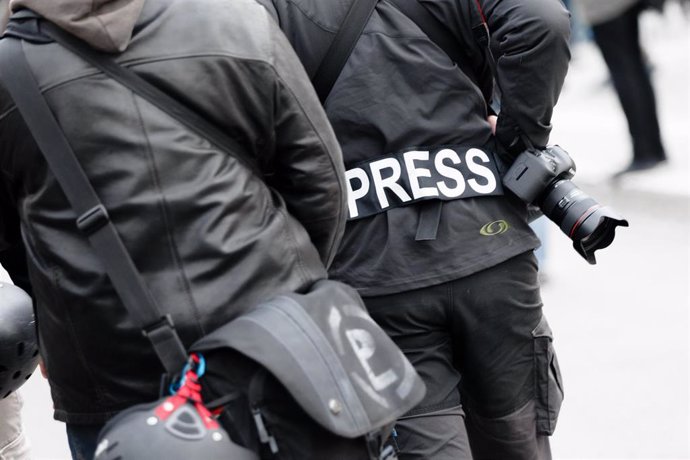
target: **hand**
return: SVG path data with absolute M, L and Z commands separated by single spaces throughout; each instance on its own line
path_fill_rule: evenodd
M 496 132 L 497 120 L 497 116 L 495 115 L 489 115 L 487 119 L 491 127 L 492 132 L 495 136 Z
M 39 358 L 39 366 L 41 373 L 41 374 L 46 380 L 48 377 L 48 373 L 43 360 L 42 358 Z

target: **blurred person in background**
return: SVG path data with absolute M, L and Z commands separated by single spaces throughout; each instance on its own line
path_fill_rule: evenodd
M 18 392 L 14 392 L 5 398 L 0 400 L 0 460 L 26 460 L 31 459 L 29 445 L 23 430 L 22 421 L 20 416 L 23 403 L 21 396 Z
M 29 444 L 27 439 L 24 433 L 21 416 L 20 416 L 23 403 L 21 396 L 18 392 L 13 392 L 3 399 L 0 399 L 0 460 L 27 460 L 31 459 Z
M 576 0 L 584 21 L 591 26 L 594 40 L 600 50 L 609 72 L 628 124 L 633 149 L 631 162 L 613 177 L 619 177 L 627 173 L 649 169 L 665 162 L 667 158 L 662 141 L 657 112 L 655 93 L 653 88 L 649 69 L 640 42 L 639 15 L 648 8 L 661 10 L 665 0 Z
M 580 11 L 578 7 L 575 3 L 578 0 L 564 0 L 564 4 L 570 13 L 571 15 L 571 43 L 587 41 L 591 39 L 591 31 L 589 27 L 582 19 Z M 574 59 L 576 56 L 573 56 Z
M 21 396 L 18 392 L 14 392 L 5 398 L 0 400 L 0 460 L 19 460 L 30 459 L 29 445 L 23 431 L 21 416 L 22 402 Z M 9 15 L 8 0 L 0 0 L 0 32 L 4 31 L 5 26 Z

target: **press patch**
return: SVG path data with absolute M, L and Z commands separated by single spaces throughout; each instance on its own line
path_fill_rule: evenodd
M 383 156 L 356 166 L 346 171 L 348 191 L 348 219 L 353 220 L 363 218 L 423 200 L 437 199 L 446 201 L 480 196 L 503 195 L 503 190 L 493 154 L 474 147 L 456 146 L 444 146 L 439 148 L 412 150 Z

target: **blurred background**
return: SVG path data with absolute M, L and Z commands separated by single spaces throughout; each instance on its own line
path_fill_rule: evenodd
M 690 291 L 690 11 L 684 10 L 681 2 L 668 0 L 662 13 L 647 11 L 639 17 L 640 35 L 656 97 L 660 127 L 668 161 L 652 169 L 611 177 L 632 161 L 632 143 L 627 124 L 601 53 L 591 38 L 591 31 L 582 23 L 577 4 L 572 5 L 574 16 L 573 59 L 554 117 L 551 141 L 569 151 L 578 165 L 574 182 L 599 202 L 611 206 L 629 221 L 630 228 L 618 228 L 614 245 L 597 253 L 597 265 L 590 265 L 574 251 L 570 240 L 552 223 L 544 219 L 536 225 L 544 244 L 540 251 L 545 311 L 554 333 L 566 394 L 552 446 L 555 459 L 690 459 Z M 52 420 L 52 404 L 46 382 L 37 371 L 21 389 L 25 402 L 23 417 L 35 460 L 70 459 L 63 425 Z M 0 282 L 9 279 L 0 266 Z
M 575 27 L 572 63 L 555 113 L 551 141 L 564 147 L 577 162 L 577 174 L 572 181 L 602 204 L 610 205 L 629 221 L 630 228 L 618 228 L 613 245 L 597 253 L 597 265 L 588 265 L 573 249 L 570 241 L 551 221 L 541 225 L 546 229 L 543 256 L 545 311 L 554 332 L 556 349 L 562 371 L 566 395 L 552 445 L 555 459 L 690 459 L 690 387 L 688 378 L 690 365 L 690 114 L 690 18 L 679 2 L 667 1 L 662 15 L 650 10 L 639 16 L 640 36 L 657 101 L 659 123 L 668 161 L 652 169 L 630 173 L 615 179 L 611 176 L 626 167 L 632 159 L 632 144 L 627 122 L 599 50 L 586 29 L 577 29 L 578 3 L 574 2 Z

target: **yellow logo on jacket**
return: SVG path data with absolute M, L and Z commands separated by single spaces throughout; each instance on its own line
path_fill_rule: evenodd
M 502 234 L 506 232 L 511 226 L 504 220 L 498 220 L 485 224 L 480 230 L 480 234 L 484 236 L 493 236 Z

